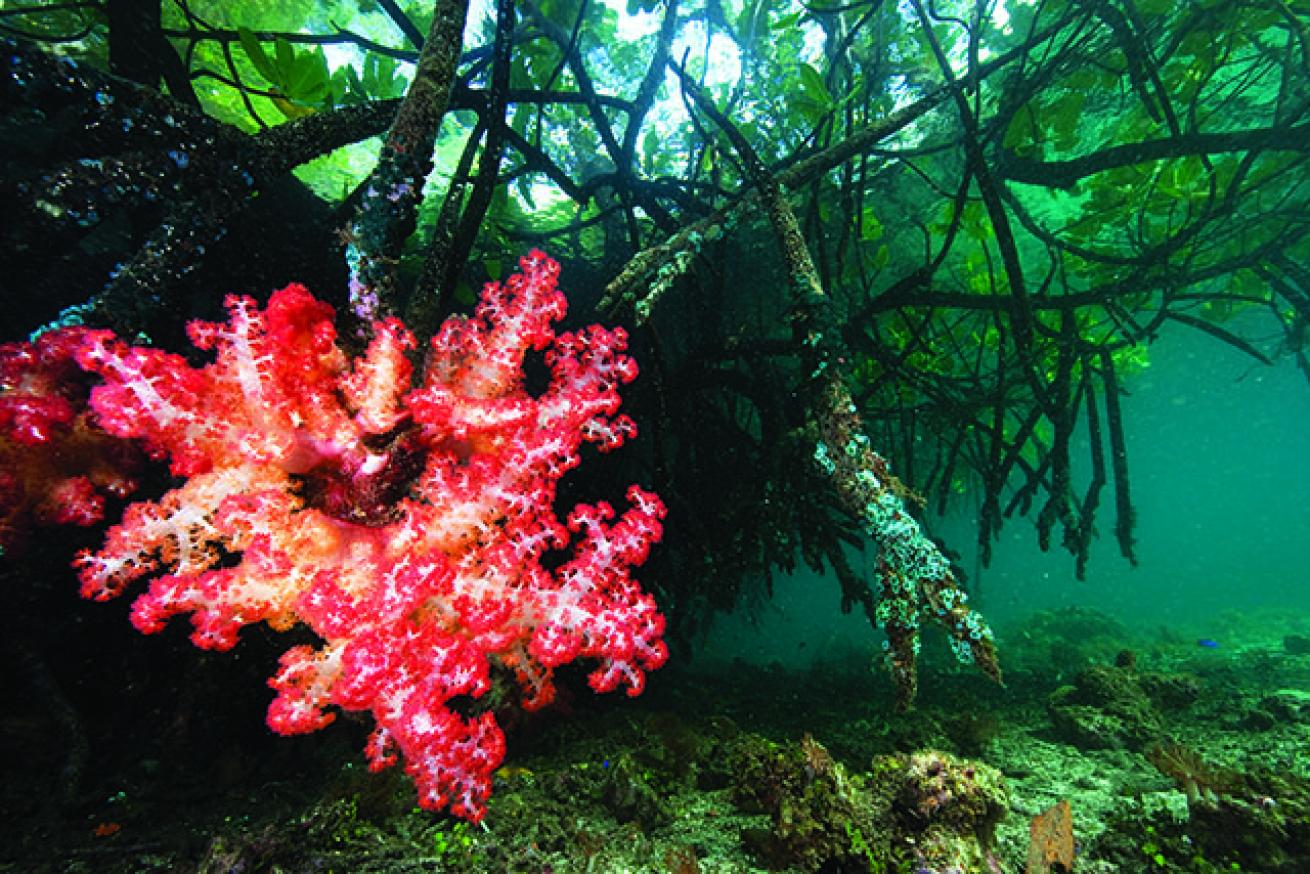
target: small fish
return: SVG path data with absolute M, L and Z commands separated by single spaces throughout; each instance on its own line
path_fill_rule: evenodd
M 1216 640 L 1208 638 L 1202 638 L 1197 640 L 1197 645 L 1201 647 L 1212 649 L 1218 649 L 1220 645 Z

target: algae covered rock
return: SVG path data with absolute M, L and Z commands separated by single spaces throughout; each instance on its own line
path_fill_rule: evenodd
M 733 798 L 742 809 L 770 814 L 771 828 L 744 836 L 762 863 L 775 868 L 791 867 L 806 871 L 872 872 L 897 871 L 952 871 L 961 874 L 989 874 L 997 863 L 992 851 L 995 828 L 1009 806 L 1003 778 L 995 768 L 932 750 L 884 755 L 873 760 L 869 774 L 852 774 L 810 736 L 793 745 L 778 745 L 746 736 L 734 755 L 738 779 L 733 788 Z
M 1048 709 L 1057 735 L 1067 742 L 1082 749 L 1111 748 L 1140 749 L 1163 734 L 1163 719 L 1151 696 L 1143 689 L 1137 672 L 1129 667 L 1098 665 L 1085 669 L 1076 676 L 1074 684 L 1057 689 L 1048 697 Z
M 874 872 L 888 869 L 890 838 L 886 821 L 872 793 L 821 745 L 807 734 L 798 744 L 777 745 L 755 735 L 744 735 L 731 758 L 738 778 L 731 789 L 734 802 L 745 811 L 769 814 L 771 828 L 747 832 L 742 838 L 761 861 L 773 868 L 795 867 L 804 871 L 835 870 L 846 872 Z
M 873 760 L 871 781 L 881 787 L 877 793 L 893 817 L 893 845 L 898 858 L 911 858 L 917 870 L 975 872 L 995 871 L 994 832 L 1009 806 L 1003 775 L 995 768 L 938 751 L 926 750 L 912 753 L 881 756 Z

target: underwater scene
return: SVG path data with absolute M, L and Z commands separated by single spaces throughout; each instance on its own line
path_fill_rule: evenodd
M 0 594 L 0 872 L 687 874 L 1305 874 L 1310 860 L 1310 5 L 1244 0 L 0 0 Z

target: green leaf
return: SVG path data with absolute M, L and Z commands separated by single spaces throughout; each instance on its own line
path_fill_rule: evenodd
M 797 95 L 792 102 L 792 107 L 797 110 L 808 123 L 812 125 L 822 120 L 825 115 L 824 108 L 816 104 L 808 96 L 802 95 Z
M 370 54 L 365 62 L 363 79 L 364 87 L 372 98 L 390 98 L 402 96 L 406 87 L 406 80 L 398 74 L 399 64 L 395 59 L 379 54 Z
M 860 224 L 861 234 L 861 239 L 865 241 L 874 241 L 880 239 L 883 234 L 883 227 L 876 214 L 871 206 L 865 206 L 861 213 L 861 220 Z
M 812 65 L 802 62 L 800 66 L 800 77 L 804 95 L 814 106 L 822 108 L 825 113 L 832 110 L 834 102 L 821 74 Z
M 787 30 L 795 28 L 802 18 L 803 12 L 797 12 L 782 16 L 771 25 L 771 29 L 776 31 Z
M 346 65 L 337 72 L 343 72 L 351 95 L 362 99 L 367 100 L 369 96 L 369 90 L 361 80 L 353 65 Z
M 275 51 L 274 60 L 277 78 L 273 81 L 277 84 L 283 84 L 289 76 L 295 61 L 295 51 L 293 47 L 286 39 L 280 37 L 275 40 L 274 47 Z
M 326 59 L 319 47 L 312 51 L 294 53 L 293 60 L 285 85 L 285 90 L 288 97 L 295 101 L 307 104 L 319 104 L 327 97 L 329 76 Z
M 1063 150 L 1071 150 L 1078 144 L 1077 129 L 1084 107 L 1086 94 L 1078 91 L 1066 91 L 1049 106 L 1045 116 L 1054 136 L 1054 141 L 1057 148 Z
M 533 195 L 533 177 L 527 174 L 521 174 L 516 180 L 516 186 L 520 196 L 529 208 L 536 209 L 536 204 Z
M 888 246 L 884 244 L 878 247 L 873 256 L 873 263 L 875 268 L 880 270 L 886 267 L 890 260 L 890 251 Z
M 647 130 L 644 135 L 642 141 L 642 152 L 646 161 L 653 161 L 659 156 L 662 144 L 662 138 L 656 129 L 653 127 Z
M 238 28 L 238 37 L 243 49 L 255 68 L 270 84 L 275 82 L 277 74 L 273 63 L 265 52 L 261 42 L 249 28 Z
M 1026 104 L 1017 110 L 1006 129 L 1002 144 L 1003 148 L 1021 156 L 1033 156 L 1044 139 L 1039 126 L 1035 122 L 1032 104 Z

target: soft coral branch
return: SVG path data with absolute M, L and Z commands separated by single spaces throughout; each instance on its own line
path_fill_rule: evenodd
M 136 453 L 132 446 L 107 436 L 88 421 L 86 377 L 77 366 L 75 354 L 94 334 L 82 328 L 66 328 L 45 333 L 34 341 L 0 344 L 0 554 L 21 544 L 30 523 L 92 525 L 103 518 L 106 496 L 123 498 L 135 489 Z

